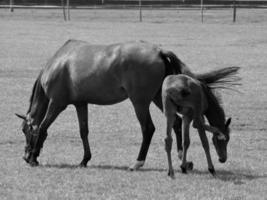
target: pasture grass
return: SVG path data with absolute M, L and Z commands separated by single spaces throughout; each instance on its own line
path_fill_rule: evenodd
M 0 135 L 0 199 L 140 199 L 223 199 L 227 200 L 266 199 L 267 171 L 267 138 L 266 134 L 267 126 L 267 56 L 267 29 L 266 10 L 238 10 L 238 20 L 236 24 L 231 23 L 231 10 L 205 11 L 206 19 L 204 24 L 200 23 L 199 13 L 195 11 L 163 11 L 144 10 L 144 22 L 139 24 L 137 11 L 99 10 L 72 11 L 72 21 L 63 23 L 61 12 L 57 10 L 16 10 L 12 13 L 2 9 L 0 15 Z M 89 105 L 90 144 L 93 156 L 86 169 L 81 169 L 76 166 L 81 160 L 83 151 L 81 141 L 79 137 L 77 120 L 74 108 L 70 106 L 61 114 L 49 130 L 49 135 L 39 159 L 40 167 L 30 168 L 22 159 L 24 144 L 24 137 L 20 130 L 20 120 L 14 116 L 15 112 L 24 113 L 27 109 L 33 83 L 40 70 L 59 47 L 69 38 L 85 40 L 93 44 L 107 44 L 132 40 L 143 40 L 160 45 L 163 48 L 173 50 L 194 72 L 205 72 L 212 69 L 229 66 L 240 66 L 243 85 L 238 89 L 243 93 L 222 92 L 226 114 L 232 117 L 232 132 L 228 150 L 229 158 L 225 164 L 220 164 L 212 144 L 211 149 L 212 158 L 218 175 L 216 179 L 209 175 L 204 152 L 196 132 L 192 130 L 188 159 L 194 161 L 194 170 L 187 175 L 181 174 L 175 148 L 173 148 L 173 157 L 176 178 L 172 181 L 167 175 L 167 161 L 163 139 L 165 135 L 165 118 L 155 106 L 151 105 L 152 116 L 156 129 L 144 168 L 136 172 L 128 172 L 128 166 L 134 163 L 140 146 L 141 132 L 131 104 L 128 100 L 112 106 Z

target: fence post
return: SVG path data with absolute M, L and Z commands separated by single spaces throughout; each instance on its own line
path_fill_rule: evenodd
M 142 22 L 142 0 L 139 0 L 139 21 Z
M 68 19 L 70 22 L 70 0 L 67 0 L 67 11 Z
M 203 24 L 204 18 L 203 14 L 204 16 L 203 11 L 204 9 L 203 4 L 203 0 L 201 0 L 200 4 L 201 2 L 200 8 L 201 6 L 201 21 Z
M 13 12 L 14 10 L 13 4 L 14 4 L 13 0 L 10 0 L 10 12 Z
M 233 21 L 235 24 L 236 20 L 236 0 L 234 0 L 233 3 Z
M 66 17 L 65 8 L 65 4 L 64 0 L 61 0 L 61 4 L 63 11 L 64 22 L 65 20 L 66 22 Z

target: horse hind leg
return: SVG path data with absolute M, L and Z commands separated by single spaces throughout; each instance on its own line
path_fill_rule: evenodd
M 144 165 L 147 154 L 155 128 L 153 123 L 151 117 L 149 110 L 149 103 L 137 103 L 133 101 L 132 100 L 136 115 L 141 126 L 142 134 L 143 137 L 141 146 L 137 160 L 137 161 L 134 165 L 130 167 L 130 170 L 136 170 L 143 166 Z
M 89 134 L 88 125 L 88 107 L 87 103 L 85 103 L 83 104 L 75 105 L 75 106 L 77 113 L 79 123 L 80 133 L 81 138 L 83 143 L 84 153 L 83 159 L 80 164 L 81 167 L 86 167 L 88 162 L 91 158 L 91 153 L 89 144 L 88 139 L 88 132 Z

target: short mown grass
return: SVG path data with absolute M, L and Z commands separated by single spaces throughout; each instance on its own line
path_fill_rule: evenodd
M 115 199 L 223 199 L 227 200 L 266 199 L 267 171 L 267 135 L 267 81 L 266 77 L 267 69 L 267 23 L 265 10 L 240 10 L 238 14 L 239 18 L 236 24 L 231 24 L 231 10 L 206 10 L 206 22 L 202 25 L 199 20 L 199 13 L 195 11 L 159 11 L 144 11 L 145 18 L 143 23 L 138 22 L 136 11 L 89 10 L 72 12 L 73 21 L 64 23 L 58 10 L 17 10 L 12 14 L 5 10 L 0 10 L 0 122 L 0 199 Z M 175 148 L 172 149 L 176 177 L 173 181 L 167 175 L 167 161 L 163 139 L 165 135 L 165 118 L 155 106 L 151 104 L 151 110 L 156 129 L 144 168 L 135 172 L 129 172 L 128 167 L 135 162 L 141 141 L 141 131 L 129 100 L 112 106 L 89 106 L 90 143 L 93 156 L 86 169 L 76 167 L 81 160 L 83 151 L 75 111 L 72 106 L 62 113 L 49 130 L 49 135 L 39 159 L 40 167 L 31 168 L 22 159 L 25 142 L 20 127 L 21 122 L 13 113 L 25 113 L 28 107 L 28 102 L 34 81 L 40 70 L 59 47 L 69 38 L 85 40 L 94 44 L 107 44 L 132 40 L 143 40 L 160 45 L 163 48 L 173 50 L 194 72 L 205 72 L 212 69 L 229 66 L 240 66 L 243 85 L 238 89 L 243 93 L 223 92 L 224 107 L 227 115 L 232 117 L 232 133 L 228 149 L 229 159 L 225 164 L 220 164 L 212 144 L 211 149 L 212 158 L 217 172 L 217 178 L 211 177 L 207 169 L 206 158 L 196 131 L 191 131 L 191 142 L 188 159 L 194 161 L 194 169 L 186 175 L 181 173 Z

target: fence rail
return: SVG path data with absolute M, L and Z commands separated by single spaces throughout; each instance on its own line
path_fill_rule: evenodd
M 82 0 L 78 1 L 64 0 L 44 0 L 43 2 L 34 0 L 0 0 L 0 8 L 9 8 L 12 13 L 16 9 L 63 9 L 63 14 L 64 20 L 70 20 L 70 10 L 73 9 L 139 9 L 140 11 L 139 18 L 142 22 L 142 10 L 145 9 L 197 9 L 201 10 L 201 20 L 203 23 L 203 10 L 208 9 L 217 9 L 228 8 L 233 9 L 233 22 L 236 22 L 237 9 L 248 8 L 252 8 L 267 9 L 267 1 L 257 0 L 218 0 L 220 1 L 212 0 L 98 0 L 86 1 Z

